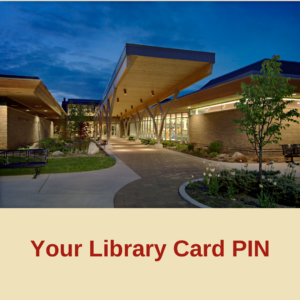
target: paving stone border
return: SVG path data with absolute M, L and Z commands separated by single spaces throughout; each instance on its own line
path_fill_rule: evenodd
M 186 182 L 179 187 L 179 193 L 182 198 L 188 202 L 200 208 L 212 208 L 210 207 L 205 205 L 197 201 L 192 198 L 186 193 L 185 188 L 188 184 L 189 186 L 189 182 L 190 181 Z M 195 180 L 191 180 L 191 182 L 202 181 L 204 180 L 202 179 L 193 179 Z

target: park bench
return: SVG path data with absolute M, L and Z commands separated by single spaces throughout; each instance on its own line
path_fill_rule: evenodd
M 300 157 L 300 144 L 283 144 L 285 145 L 281 145 L 283 153 L 283 154 L 285 157 L 289 157 L 291 158 L 291 162 L 295 162 L 293 160 L 294 157 Z
M 45 167 L 48 159 L 48 149 L 29 149 L 27 150 L 0 150 L 0 169 L 17 168 L 35 168 L 35 175 L 32 179 L 36 179 L 38 172 L 38 167 Z

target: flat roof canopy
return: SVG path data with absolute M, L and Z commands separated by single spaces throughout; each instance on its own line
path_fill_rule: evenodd
M 250 84 L 251 80 L 250 75 L 260 74 L 261 66 L 265 59 L 264 59 L 257 62 L 237 70 L 214 79 L 209 82 L 199 90 L 188 94 L 178 98 L 174 104 L 172 109 L 179 109 L 182 107 L 199 108 L 214 105 L 222 104 L 241 99 L 241 96 L 236 93 L 238 92 L 242 92 L 241 83 Z M 297 86 L 292 98 L 296 100 L 300 99 L 300 63 L 282 60 L 281 62 L 282 76 L 291 78 L 290 79 L 289 85 Z
M 116 94 L 114 97 L 112 116 L 118 116 L 122 119 L 153 105 L 175 94 L 176 89 L 180 91 L 208 76 L 212 73 L 212 68 L 215 61 L 215 54 L 213 53 L 166 48 L 126 44 L 110 81 L 102 98 L 102 103 L 98 113 L 108 101 L 112 99 L 114 90 L 116 87 Z
M 65 113 L 59 104 L 41 80 L 37 77 L 14 76 L 6 75 L 0 75 L 0 99 L 6 102 L 7 106 L 17 110 L 22 111 L 29 114 L 36 115 L 43 118 L 52 119 L 61 117 L 61 113 Z

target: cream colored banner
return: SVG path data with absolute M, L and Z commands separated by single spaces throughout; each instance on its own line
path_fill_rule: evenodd
M 46 210 L 34 209 L 1 209 L 0 214 L 0 299 L 32 299 L 186 299 L 299 299 L 300 240 L 299 236 L 300 220 L 300 210 L 238 209 L 234 210 L 216 209 L 144 209 L 113 210 L 109 209 L 50 209 Z M 213 256 L 212 246 L 224 240 L 224 256 Z M 122 247 L 122 256 L 111 256 L 110 241 L 121 245 L 114 248 L 115 254 Z M 244 251 L 238 251 L 236 257 L 233 256 L 233 241 L 241 241 L 235 245 L 239 248 L 246 247 Z M 186 241 L 178 246 L 178 254 L 188 254 L 183 257 L 176 256 L 173 246 L 179 241 Z M 72 256 L 61 256 L 61 243 L 66 254 L 71 243 Z M 189 251 L 201 248 L 202 256 L 191 256 Z M 94 241 L 94 253 L 103 255 L 91 257 L 91 241 Z M 37 252 L 31 240 L 40 248 L 40 257 L 36 256 Z M 269 241 L 268 257 L 266 255 L 265 241 Z M 212 244 L 207 247 L 207 256 L 204 256 L 204 244 Z M 215 254 L 220 254 L 221 247 L 215 246 Z M 78 256 L 75 256 L 75 243 L 83 246 L 77 246 Z M 108 256 L 104 257 L 106 244 L 108 248 Z M 253 241 L 249 257 L 249 241 Z M 255 245 L 258 256 L 255 256 Z

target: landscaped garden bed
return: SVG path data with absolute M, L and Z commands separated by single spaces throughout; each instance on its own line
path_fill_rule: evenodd
M 238 152 L 234 152 L 228 153 L 222 152 L 222 148 L 220 143 L 220 145 L 216 147 L 213 146 L 196 148 L 194 144 L 183 145 L 175 142 L 165 141 L 162 143 L 164 148 L 174 151 L 179 152 L 198 157 L 218 162 L 236 162 L 251 163 L 258 164 L 258 157 L 251 155 L 244 155 Z M 263 157 L 263 162 L 273 161 L 277 163 L 286 163 L 286 158 L 282 154 L 278 154 L 270 157 Z M 217 141 L 210 144 L 216 145 Z
M 246 164 L 242 170 L 236 169 L 218 171 L 216 167 L 211 163 L 206 167 L 203 180 L 195 181 L 188 184 L 185 189 L 186 193 L 195 200 L 207 206 L 214 208 L 273 208 L 300 207 L 300 184 L 297 183 L 295 176 L 296 171 L 293 164 L 288 164 L 286 171 L 282 174 L 278 171 L 274 171 L 272 167 L 274 163 L 270 162 L 266 170 L 262 170 L 262 184 L 259 180 L 259 172 L 255 171 L 248 171 Z
M 39 167 L 39 174 L 63 173 L 81 172 L 98 170 L 108 168 L 115 164 L 115 160 L 109 156 L 100 148 L 88 137 L 69 139 L 65 140 L 57 136 L 53 138 L 46 138 L 30 146 L 30 145 L 24 148 L 20 148 L 17 150 L 36 149 L 48 149 L 48 161 L 45 167 Z M 14 169 L 0 169 L 0 176 L 17 175 L 27 175 L 34 174 L 35 170 L 32 168 L 18 168 Z M 92 141 L 93 149 L 89 152 L 95 154 L 88 154 L 89 148 Z

